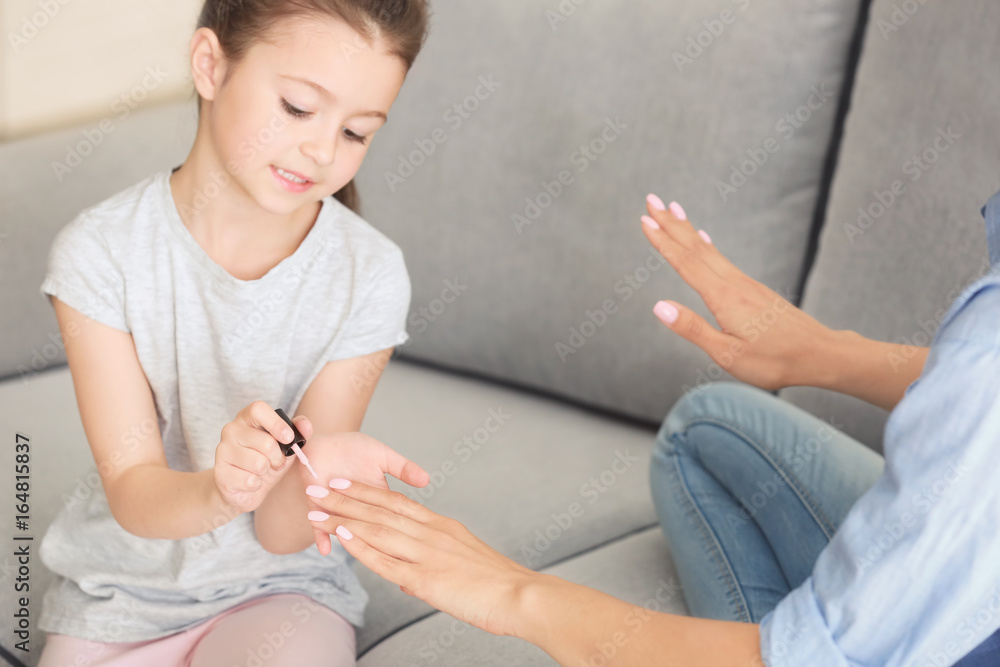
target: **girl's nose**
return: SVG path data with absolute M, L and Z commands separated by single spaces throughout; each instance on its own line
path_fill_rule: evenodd
M 310 158 L 318 165 L 325 166 L 333 163 L 336 153 L 337 143 L 337 139 L 321 138 L 323 139 L 315 138 L 302 143 L 301 148 L 303 154 Z

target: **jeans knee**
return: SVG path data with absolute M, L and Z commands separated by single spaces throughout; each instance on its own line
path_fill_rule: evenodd
M 714 381 L 699 386 L 684 393 L 675 403 L 662 422 L 657 438 L 657 447 L 673 448 L 671 435 L 685 431 L 693 420 L 709 416 L 721 418 L 733 412 L 728 409 L 732 406 L 747 405 L 748 399 L 755 398 L 755 393 L 767 393 L 759 389 L 743 383 L 728 381 Z

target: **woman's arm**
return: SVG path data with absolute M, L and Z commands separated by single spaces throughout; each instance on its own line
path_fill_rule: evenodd
M 782 386 L 814 386 L 849 395 L 889 411 L 893 410 L 903 396 L 907 387 L 921 376 L 930 349 L 871 340 L 851 330 L 831 331 L 825 341 L 817 343 L 812 362 L 805 364 L 783 380 Z
M 55 297 L 50 297 L 64 341 L 82 423 L 98 469 L 112 515 L 125 530 L 142 538 L 179 539 L 208 533 L 217 526 L 215 519 L 226 512 L 214 481 L 212 469 L 194 473 L 171 470 L 167 464 L 151 390 L 137 356 L 131 335 L 91 319 Z
M 906 389 L 922 372 L 928 349 L 873 341 L 849 330 L 832 330 L 793 305 L 778 293 L 740 271 L 712 244 L 699 235 L 680 208 L 661 210 L 659 200 L 651 197 L 647 204 L 651 224 L 642 224 L 646 237 L 679 274 L 701 297 L 719 325 L 717 329 L 691 310 L 673 301 L 667 302 L 677 310 L 677 318 L 672 323 L 660 317 L 671 330 L 703 349 L 717 364 L 739 380 L 770 391 L 789 386 L 817 386 L 853 396 L 890 411 L 902 397 Z M 657 306 L 657 314 L 666 314 L 662 306 Z
M 762 667 L 758 625 L 706 620 L 653 612 L 644 607 L 629 604 L 591 588 L 532 571 L 489 547 L 455 520 L 437 514 L 400 493 L 373 487 L 353 480 L 347 489 L 332 491 L 324 498 L 309 498 L 310 505 L 332 516 L 312 524 L 335 533 L 345 549 L 373 572 L 400 586 L 401 590 L 461 620 L 493 634 L 517 636 L 539 646 L 562 665 L 573 667 L 596 665 L 615 666 L 674 665 L 686 667 Z
M 521 587 L 512 616 L 516 621 L 514 635 L 541 647 L 560 664 L 569 667 L 581 665 L 633 666 L 642 665 L 674 665 L 688 667 L 763 667 L 760 646 L 759 625 L 711 620 L 654 612 L 642 606 L 633 605 L 591 588 L 548 575 L 536 574 Z

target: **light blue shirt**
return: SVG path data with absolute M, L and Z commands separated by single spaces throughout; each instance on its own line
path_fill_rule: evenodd
M 1000 376 L 1000 192 L 983 208 L 992 271 L 966 288 L 948 310 L 933 339 L 922 375 L 908 387 L 886 423 L 884 442 L 885 469 L 873 487 L 857 501 L 817 561 L 812 574 L 761 620 L 761 649 L 767 667 L 903 667 L 946 667 L 967 656 L 962 665 L 1000 665 Z

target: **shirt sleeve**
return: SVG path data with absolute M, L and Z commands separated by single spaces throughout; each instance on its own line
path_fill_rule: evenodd
M 406 343 L 410 339 L 406 329 L 406 321 L 411 300 L 411 285 L 402 252 L 395 245 L 380 267 L 368 278 L 359 293 L 360 297 L 352 307 L 352 313 L 325 356 L 326 362 L 362 356 Z
M 821 553 L 811 575 L 762 619 L 760 629 L 762 656 L 769 667 L 810 666 L 814 667 L 952 665 L 1000 628 L 1000 486 L 997 482 L 1000 453 L 1000 284 L 997 280 L 973 294 L 937 334 L 919 383 L 912 384 L 887 421 L 884 443 L 886 465 L 881 477 L 854 505 L 828 545 Z
M 121 267 L 114 257 L 109 246 L 92 219 L 82 213 L 60 230 L 54 239 L 47 258 L 47 271 L 39 290 L 42 295 L 52 295 L 91 319 L 125 332 L 130 332 L 125 309 L 125 284 Z

